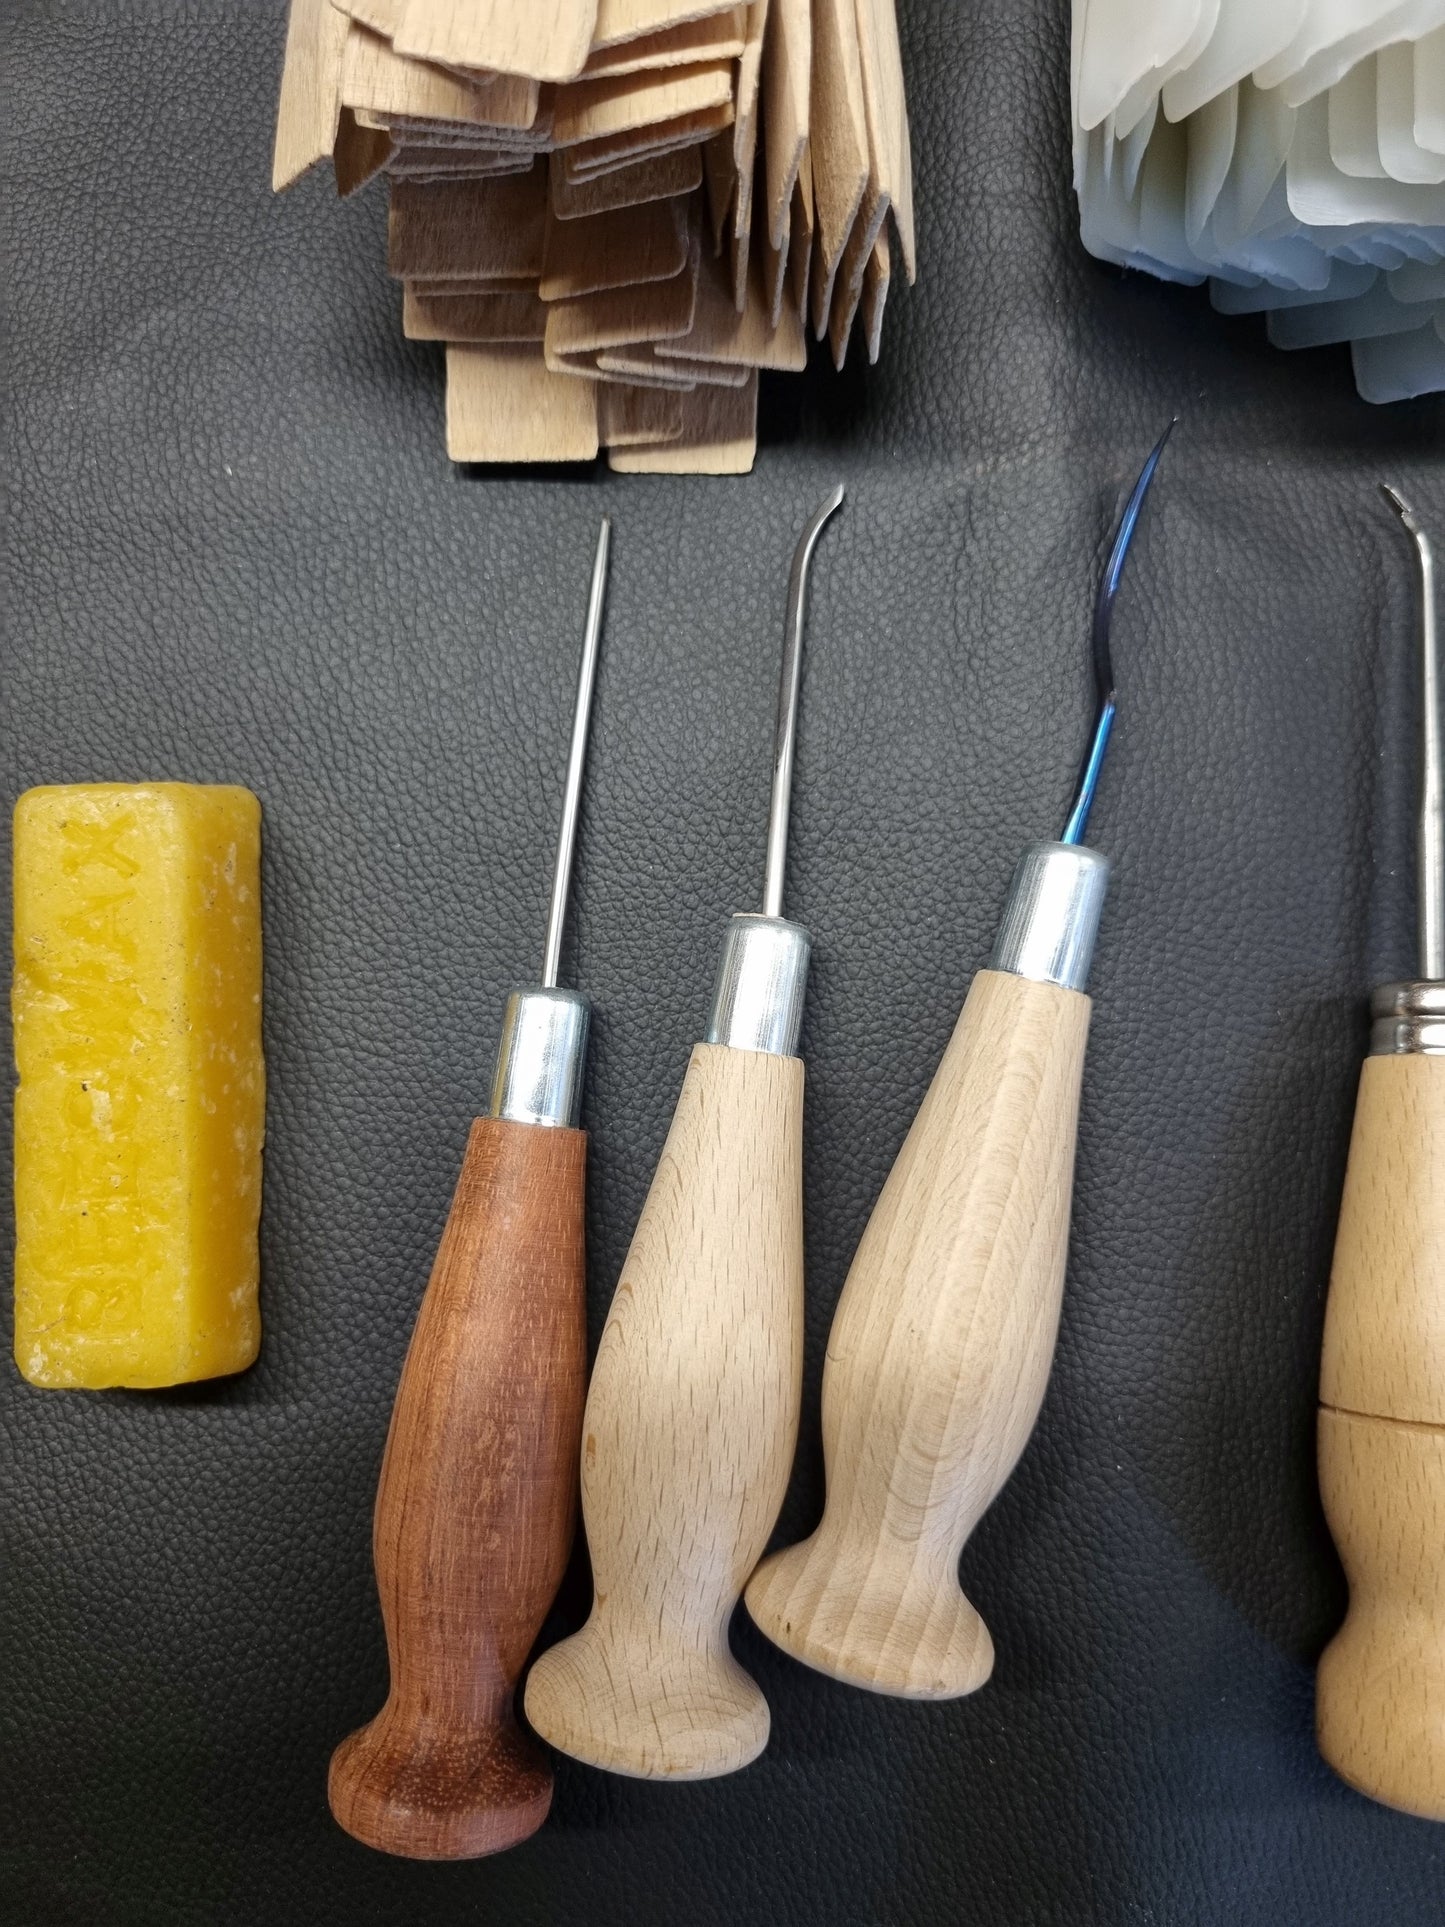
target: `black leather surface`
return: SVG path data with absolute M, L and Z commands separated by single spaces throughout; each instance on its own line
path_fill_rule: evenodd
M 1066 11 L 1060 0 L 903 0 L 921 204 L 922 285 L 894 302 L 881 368 L 772 387 L 757 474 L 724 482 L 454 472 L 443 458 L 438 356 L 401 343 L 378 194 L 338 208 L 321 178 L 273 202 L 267 160 L 283 29 L 280 3 L 10 4 L 4 10 L 5 508 L 0 760 L 6 797 L 37 781 L 168 776 L 250 783 L 266 806 L 267 1036 L 271 1081 L 262 1362 L 242 1379 L 163 1396 L 38 1394 L 1 1371 L 3 1575 L 0 1579 L 0 1915 L 25 1927 L 62 1923 L 915 1923 L 1426 1927 L 1445 1918 L 1445 1835 L 1347 1792 L 1312 1748 L 1312 1664 L 1344 1600 L 1311 1469 L 1320 1318 L 1369 985 L 1411 966 L 1412 604 L 1408 553 L 1373 484 L 1393 477 L 1445 528 L 1440 404 L 1377 412 L 1357 401 L 1342 351 L 1286 357 L 1191 293 L 1118 277 L 1080 255 L 1066 179 Z M 807 1026 L 809 1311 L 803 1442 L 780 1534 L 808 1529 L 822 1501 L 817 1399 L 825 1334 L 851 1251 L 990 937 L 1020 844 L 1056 832 L 1087 722 L 1087 605 L 1119 495 L 1170 412 L 1182 415 L 1117 613 L 1121 719 L 1093 830 L 1117 868 L 1097 965 L 1069 1291 L 1053 1381 L 1035 1441 L 963 1564 L 1000 1654 L 993 1683 L 953 1706 L 886 1703 L 803 1673 L 740 1622 L 734 1640 L 775 1709 L 770 1752 L 734 1780 L 672 1789 L 604 1778 L 564 1761 L 545 1833 L 497 1862 L 423 1868 L 373 1856 L 331 1825 L 323 1793 L 330 1747 L 380 1703 L 385 1665 L 367 1546 L 375 1477 L 399 1365 L 510 986 L 536 969 L 573 671 L 598 514 L 616 517 L 613 580 L 569 965 L 598 1003 L 589 1099 L 593 1342 L 705 1007 L 721 921 L 758 897 L 782 598 L 794 532 L 836 477 L 851 496 L 818 553 L 789 900 L 817 941 Z M 587 1595 L 576 1574 L 556 1623 L 574 1624 Z

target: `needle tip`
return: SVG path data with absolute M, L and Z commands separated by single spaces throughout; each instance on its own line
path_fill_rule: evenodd
M 1419 526 L 1413 510 L 1398 490 L 1389 484 L 1382 482 L 1379 486 L 1382 494 L 1399 517 L 1406 529 L 1413 534 L 1417 533 Z
M 1174 415 L 1169 420 L 1156 442 L 1145 465 L 1145 474 L 1150 476 L 1179 422 L 1179 415 Z

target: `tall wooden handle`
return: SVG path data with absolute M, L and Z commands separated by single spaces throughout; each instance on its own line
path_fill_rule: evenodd
M 770 1716 L 761 1692 L 729 1652 L 728 1621 L 781 1507 L 796 1441 L 802 1352 L 801 1123 L 803 1068 L 800 1060 L 701 1044 L 695 1048 L 662 1158 L 621 1275 L 596 1362 L 584 1420 L 581 1498 L 596 1587 L 592 1612 L 582 1631 L 541 1656 L 526 1682 L 525 1708 L 538 1733 L 565 1752 L 618 1773 L 678 1779 L 711 1777 L 743 1766 L 766 1745 Z
M 1427 1055 L 1369 1057 L 1363 1069 L 1330 1287 L 1322 1361 L 1319 1466 L 1323 1502 L 1350 1585 L 1347 1619 L 1321 1659 L 1317 1681 L 1317 1734 L 1322 1754 L 1345 1780 L 1380 1801 L 1426 1818 L 1445 1819 L 1445 1057 Z
M 375 1514 L 374 1553 L 391 1669 L 390 1695 L 377 1717 L 341 1744 L 330 1763 L 329 1798 L 337 1822 L 370 1846 L 420 1859 L 466 1858 L 497 1851 L 530 1835 L 545 1819 L 552 1795 L 551 1766 L 514 1717 L 515 1685 L 563 1575 L 574 1531 L 577 1456 L 585 1377 L 584 1185 L 586 1140 L 582 1131 L 484 1119 L 474 1123 L 457 1189 L 402 1373 L 385 1452 Z
M 1009 1475 L 1034 1426 L 1051 1365 L 1063 1287 L 1079 1091 L 1091 1004 L 1083 994 L 989 970 L 976 976 L 950 1044 L 863 1236 L 835 1315 L 825 1366 L 822 1409 L 827 1491 L 824 1519 L 810 1539 L 763 1562 L 746 1591 L 748 1610 L 764 1633 L 803 1662 L 862 1687 L 907 1697 L 948 1698 L 971 1692 L 989 1677 L 994 1654 L 987 1628 L 958 1586 L 958 1560 L 966 1539 Z

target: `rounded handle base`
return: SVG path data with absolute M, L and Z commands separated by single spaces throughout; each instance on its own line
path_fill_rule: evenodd
M 1445 1428 L 1363 1416 L 1324 1407 L 1319 1414 L 1319 1471 L 1323 1504 L 1350 1584 L 1350 1605 L 1344 1624 L 1319 1661 L 1316 1696 L 1317 1740 L 1323 1757 L 1344 1780 L 1376 1801 L 1419 1817 L 1445 1821 Z
M 475 1858 L 500 1852 L 533 1835 L 546 1819 L 552 1801 L 553 1775 L 543 1750 L 514 1723 L 470 1738 L 439 1732 L 430 1748 L 419 1747 L 411 1722 L 394 1720 L 390 1704 L 375 1719 L 342 1742 L 333 1755 L 328 1778 L 328 1797 L 335 1820 L 361 1843 L 389 1854 L 428 1860 Z
M 746 1589 L 745 1604 L 756 1625 L 773 1643 L 805 1665 L 859 1688 L 902 1698 L 944 1700 L 966 1696 L 985 1684 L 993 1671 L 994 1647 L 987 1627 L 950 1572 L 939 1575 L 916 1568 L 900 1577 L 895 1570 L 869 1572 L 860 1587 L 820 1530 L 808 1540 L 764 1560 Z
M 584 1763 L 619 1774 L 648 1779 L 690 1780 L 717 1777 L 749 1765 L 766 1747 L 770 1729 L 770 1711 L 760 1688 L 728 1651 L 674 1654 L 643 1676 L 633 1672 L 593 1619 L 581 1631 L 545 1653 L 532 1668 L 524 1693 L 528 1719 L 548 1743 Z

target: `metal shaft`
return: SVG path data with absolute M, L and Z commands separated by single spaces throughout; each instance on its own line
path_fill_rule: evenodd
M 1445 691 L 1445 675 L 1440 658 L 1435 602 L 1432 546 L 1409 505 L 1395 488 L 1382 484 L 1382 490 L 1413 541 L 1418 561 L 1421 608 L 1421 692 L 1423 708 L 1423 762 L 1418 841 L 1420 978 L 1430 982 L 1445 980 L 1445 715 L 1441 715 Z
M 557 985 L 576 840 L 593 695 L 600 644 L 608 568 L 611 528 L 610 517 L 602 518 L 595 557 L 575 707 L 555 870 L 548 918 L 541 982 L 548 989 Z
M 791 569 L 774 751 L 772 788 L 763 905 L 763 915 L 770 918 L 781 918 L 786 861 L 809 568 L 822 529 L 845 498 L 841 483 L 816 511 L 797 545 Z
M 1114 535 L 1110 555 L 1095 600 L 1091 642 L 1097 701 L 1096 719 L 1077 784 L 1074 800 L 1060 840 L 1067 845 L 1082 844 L 1116 714 L 1110 631 L 1114 604 L 1145 499 L 1175 422 L 1170 422 L 1150 453 L 1130 495 Z

